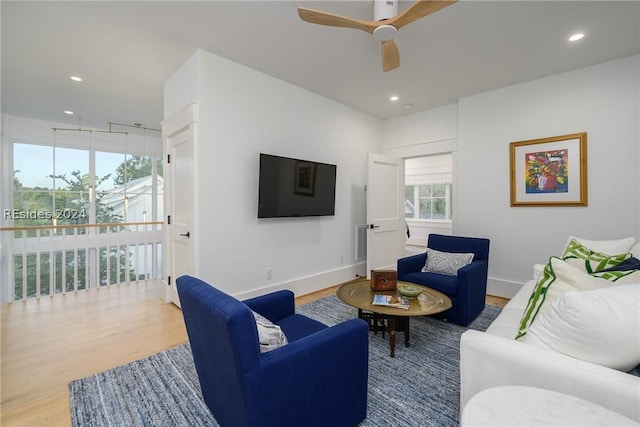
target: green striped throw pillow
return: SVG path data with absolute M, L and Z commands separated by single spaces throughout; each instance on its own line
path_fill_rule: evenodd
M 542 306 L 546 296 L 549 287 L 556 278 L 552 268 L 551 257 L 549 261 L 545 266 L 542 272 L 538 278 L 522 317 L 518 333 L 515 339 L 519 339 L 523 337 Z
M 631 257 L 631 253 L 626 253 L 615 255 L 608 255 L 600 252 L 592 251 L 577 241 L 572 239 L 567 246 L 563 255 L 562 259 L 577 267 L 583 267 L 584 271 L 591 274 L 609 268 L 614 267 L 623 261 Z

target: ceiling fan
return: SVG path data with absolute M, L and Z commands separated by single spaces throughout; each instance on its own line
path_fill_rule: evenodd
M 384 73 L 399 67 L 400 62 L 398 49 L 393 39 L 399 29 L 408 24 L 453 4 L 459 0 L 418 0 L 401 14 L 397 14 L 398 8 L 398 0 L 374 0 L 374 21 L 358 20 L 326 12 L 300 7 L 298 9 L 298 13 L 302 20 L 311 23 L 329 26 L 358 29 L 372 34 L 376 40 L 382 42 L 382 65 Z

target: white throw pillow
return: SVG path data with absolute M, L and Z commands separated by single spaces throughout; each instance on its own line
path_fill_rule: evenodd
M 599 241 L 593 240 L 589 240 L 573 236 L 569 236 L 563 252 L 565 252 L 572 239 L 577 241 L 584 246 L 595 252 L 601 252 L 610 255 L 628 253 L 634 244 L 636 239 L 632 237 L 614 240 L 603 240 Z
M 569 291 L 582 291 L 614 286 L 627 283 L 634 283 L 640 281 L 640 271 L 636 271 L 619 278 L 613 277 L 602 278 L 587 273 L 580 268 L 576 267 L 557 257 L 552 257 L 537 281 L 523 314 L 516 339 L 521 339 L 526 335 L 528 330 L 542 312 L 559 296 Z
M 421 271 L 424 272 L 430 272 L 456 276 L 458 270 L 472 262 L 474 255 L 473 253 L 455 253 L 443 252 L 428 248 L 426 250 L 427 256 L 425 265 Z
M 567 292 L 562 295 L 537 317 L 522 340 L 523 342 L 556 351 L 576 358 L 626 372 L 640 364 L 640 283 L 635 283 L 579 292 Z
M 253 312 L 256 322 L 258 333 L 261 353 L 273 350 L 287 344 L 288 342 L 285 335 L 279 326 L 274 324 L 263 316 L 255 312 Z

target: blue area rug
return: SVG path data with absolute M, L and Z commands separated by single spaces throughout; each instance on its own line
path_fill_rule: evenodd
M 370 333 L 369 348 L 369 380 L 367 417 L 361 427 L 398 426 L 459 426 L 459 337 L 467 328 L 426 317 L 411 318 L 410 327 L 411 346 L 405 348 L 403 335 L 399 332 L 394 359 L 389 356 L 388 335 Z M 75 426 L 218 426 L 203 400 L 188 344 L 183 344 L 144 359 L 69 383 L 72 421 Z M 356 310 L 332 296 L 299 307 L 298 312 L 321 321 L 326 324 L 333 325 L 356 316 Z M 485 310 L 468 328 L 485 330 L 500 312 L 500 308 L 487 305 Z

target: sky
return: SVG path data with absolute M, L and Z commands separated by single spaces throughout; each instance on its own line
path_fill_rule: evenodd
M 89 173 L 89 150 L 84 150 L 55 147 L 47 146 L 15 143 L 14 147 L 14 170 L 19 170 L 17 176 L 25 187 L 38 187 L 52 188 L 52 179 L 48 176 L 65 174 L 69 177 L 74 170 L 79 170 L 83 174 Z M 96 152 L 96 175 L 100 177 L 110 173 L 115 174 L 116 169 L 124 160 L 124 154 L 116 153 Z M 112 178 L 103 183 L 100 189 L 106 190 L 114 187 Z M 55 172 L 54 169 L 54 153 L 55 155 Z

